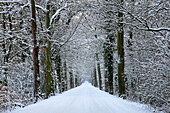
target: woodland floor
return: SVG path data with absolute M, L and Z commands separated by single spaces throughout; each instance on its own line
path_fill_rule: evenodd
M 80 86 L 65 92 L 56 96 L 54 96 L 50 98 L 43 101 L 41 101 L 35 104 L 33 104 L 21 109 L 18 109 L 11 112 L 13 113 L 151 113 L 151 112 L 146 105 L 143 105 L 138 103 L 130 102 L 109 94 L 103 91 L 101 91 L 97 88 L 93 87 L 90 83 L 86 82 Z

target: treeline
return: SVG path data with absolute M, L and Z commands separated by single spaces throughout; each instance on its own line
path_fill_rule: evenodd
M 1 111 L 6 110 L 11 110 L 17 107 L 23 107 L 29 104 L 37 102 L 39 100 L 45 99 L 56 94 L 57 93 L 61 93 L 77 86 L 80 84 L 80 79 L 78 75 L 78 71 L 74 68 L 73 70 L 72 63 L 76 60 L 71 57 L 66 55 L 69 48 L 69 42 L 77 28 L 80 23 L 81 19 L 74 19 L 74 16 L 79 15 L 79 6 L 72 1 L 67 2 L 57 1 L 37 1 L 31 0 L 30 2 L 24 1 L 0 1 L 0 17 L 1 21 L 0 36 L 0 46 L 1 50 L 0 73 L 0 96 L 1 100 L 0 101 Z M 73 26 L 72 22 L 77 22 Z
M 64 0 L 60 1 L 50 0 L 35 0 L 27 1 L 23 0 L 21 1 L 0 1 L 0 87 L 0 101 L 1 111 L 6 110 L 11 110 L 17 107 L 23 107 L 62 92 L 66 91 L 79 85 L 85 80 L 91 81 L 93 85 L 111 94 L 134 101 L 149 104 L 161 111 L 168 112 L 169 100 L 169 75 L 169 26 L 168 22 L 169 16 L 169 12 L 168 1 L 164 0 L 150 1 L 144 0 L 130 1 L 120 0 L 116 1 L 112 0 Z
M 93 21 L 90 28 L 94 30 L 94 37 L 98 38 L 99 40 L 103 40 L 102 45 L 103 48 L 96 52 L 95 58 L 96 62 L 94 69 L 93 81 L 94 85 L 105 91 L 119 96 L 127 99 L 143 103 L 148 104 L 161 111 L 168 112 L 168 97 L 169 93 L 168 84 L 168 70 L 169 64 L 166 62 L 169 62 L 168 47 L 168 41 L 169 37 L 168 35 L 170 30 L 166 20 L 168 20 L 168 2 L 163 0 L 157 1 L 127 1 L 121 0 L 117 1 L 111 0 L 107 0 L 105 1 L 96 1 L 89 6 L 92 12 L 89 17 L 89 21 Z

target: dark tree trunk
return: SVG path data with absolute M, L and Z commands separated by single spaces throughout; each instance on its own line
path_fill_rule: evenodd
M 99 89 L 102 90 L 102 82 L 101 73 L 99 60 L 98 54 L 96 52 L 96 58 L 97 64 L 97 68 L 99 81 Z
M 79 86 L 78 85 L 78 75 L 75 75 L 75 87 Z
M 70 87 L 71 89 L 74 88 L 74 77 L 72 72 L 69 72 L 70 76 Z
M 119 11 L 118 14 L 119 23 L 118 21 L 117 39 L 117 43 L 118 55 L 119 60 L 118 65 L 118 76 L 119 92 L 119 96 L 123 95 L 124 93 L 125 95 L 125 88 L 124 73 L 124 36 L 123 23 L 120 22 L 123 22 L 123 13 Z M 121 5 L 123 4 L 123 0 L 121 0 Z
M 104 61 L 105 65 L 104 63 L 105 69 L 105 91 L 107 91 L 111 94 L 113 94 L 113 48 L 114 36 L 113 34 L 109 34 L 106 38 L 106 41 L 104 45 Z M 111 31 L 106 31 L 109 32 Z
M 60 55 L 55 56 L 58 58 L 56 58 L 56 62 L 57 68 L 56 66 L 57 73 L 58 83 L 59 93 L 62 93 L 62 83 L 61 70 L 61 60 Z
M 97 77 L 96 70 L 96 65 L 94 68 L 94 86 L 97 87 L 98 87 Z
M 47 99 L 50 94 L 54 94 L 53 79 L 51 73 L 51 43 L 49 38 L 50 34 L 48 31 L 47 36 L 47 40 L 46 38 L 47 42 L 47 46 L 46 57 L 46 76 L 47 86 L 46 97 Z M 48 12 L 46 14 L 46 19 L 45 17 L 46 25 L 46 29 L 49 29 L 50 23 L 50 15 L 49 17 L 50 11 L 50 6 L 48 2 L 47 4 L 47 8 Z
M 113 40 L 114 42 L 113 38 L 113 34 L 109 35 L 108 34 L 108 38 L 110 43 L 108 47 L 108 60 L 107 58 L 108 62 L 108 85 L 109 93 L 112 94 L 113 94 Z
M 64 90 L 67 91 L 67 83 L 68 85 L 67 76 L 67 69 L 66 60 L 64 63 Z
M 32 20 L 31 18 L 32 24 L 32 29 L 33 43 L 34 44 L 33 53 L 34 67 L 34 92 L 35 102 L 37 102 L 38 98 L 39 84 L 39 69 L 38 54 L 38 49 L 36 35 L 36 16 L 35 5 L 35 1 L 33 0 L 31 0 L 31 4 L 32 16 Z

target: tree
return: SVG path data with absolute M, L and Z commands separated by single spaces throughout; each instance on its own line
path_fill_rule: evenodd
M 123 95 L 124 93 L 125 95 L 125 83 L 124 78 L 125 80 L 124 67 L 124 37 L 123 22 L 122 24 L 123 20 L 123 14 L 119 8 L 118 13 L 118 22 L 117 37 L 117 41 L 118 57 L 118 61 L 119 59 L 118 66 L 118 74 L 119 90 L 119 96 Z M 122 0 L 119 2 L 121 6 L 122 4 L 123 6 L 123 0 Z
M 49 30 L 50 24 L 50 5 L 48 0 L 47 2 L 46 5 L 47 3 L 46 9 L 49 11 L 46 12 L 45 23 L 46 21 L 47 36 L 47 43 L 46 41 L 47 45 L 47 47 L 46 51 L 47 49 L 46 54 L 46 75 L 47 87 L 46 91 L 47 89 L 46 93 L 46 97 L 47 99 L 49 95 L 53 93 L 54 93 L 53 79 L 51 73 L 52 72 L 51 67 L 51 49 L 50 34 Z
M 32 20 L 32 29 L 33 43 L 34 46 L 33 51 L 34 65 L 34 92 L 35 102 L 39 101 L 38 100 L 39 86 L 40 81 L 39 80 L 40 76 L 39 75 L 39 68 L 38 53 L 38 47 L 37 43 L 36 30 L 36 16 L 35 5 L 35 1 L 33 0 L 31 0 L 31 5 L 32 17 L 31 22 Z
M 104 0 L 102 6 L 103 4 L 103 12 L 101 12 L 102 14 L 101 13 L 102 18 L 101 18 L 104 22 L 102 26 L 101 24 L 101 28 L 104 30 L 106 37 L 105 35 L 105 40 L 103 45 L 104 55 L 104 64 L 105 70 L 104 74 L 105 80 L 105 91 L 107 91 L 111 94 L 113 94 L 113 76 L 114 72 L 113 74 L 114 67 L 113 69 L 114 62 L 113 57 L 114 53 L 115 37 L 116 39 L 115 34 L 115 29 L 114 25 L 111 25 L 115 23 L 113 19 L 111 18 L 115 18 L 114 16 L 115 12 L 113 11 L 112 2 L 114 1 L 110 0 Z
M 98 53 L 96 53 L 96 57 L 97 67 L 98 76 L 99 82 L 99 89 L 102 90 L 103 89 L 102 86 L 102 80 L 100 66 Z
M 97 77 L 96 70 L 96 66 L 94 66 L 94 71 L 93 69 L 94 77 L 94 86 L 97 87 L 98 87 Z

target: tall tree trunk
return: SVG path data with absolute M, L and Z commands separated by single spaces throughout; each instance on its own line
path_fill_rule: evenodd
M 99 81 L 99 89 L 102 90 L 102 82 L 101 73 L 99 60 L 98 53 L 96 53 L 96 57 L 97 65 L 97 69 Z
M 109 34 L 108 36 L 109 42 L 110 43 L 108 47 L 108 59 L 107 57 L 108 63 L 108 83 L 109 93 L 112 94 L 113 94 L 113 49 L 114 35 L 113 34 Z
M 108 78 L 106 70 L 104 73 L 104 76 L 105 80 L 104 78 L 105 84 L 105 91 L 108 92 Z M 105 69 L 106 69 L 106 68 L 105 67 Z
M 62 92 L 66 91 L 65 90 L 65 76 L 64 69 L 62 69 Z
M 70 76 L 70 87 L 71 89 L 74 88 L 74 77 L 72 72 L 69 72 Z M 71 71 L 72 71 L 72 70 L 71 69 Z
M 119 60 L 118 65 L 118 76 L 119 92 L 119 96 L 123 95 L 124 93 L 125 95 L 125 88 L 124 73 L 124 36 L 123 23 L 120 22 L 123 22 L 123 14 L 119 9 L 118 14 L 118 20 L 119 18 L 117 33 L 117 42 L 118 56 Z M 121 0 L 120 3 L 122 6 L 123 4 L 123 0 Z
M 55 56 L 57 57 L 56 60 L 56 64 L 57 68 L 56 66 L 57 70 L 56 68 L 57 72 L 57 76 L 58 82 L 59 93 L 62 93 L 62 82 L 61 78 L 62 80 L 61 73 L 61 60 L 60 55 Z
M 53 94 L 54 93 L 53 80 L 52 76 L 51 75 L 51 44 L 49 36 L 50 36 L 50 34 L 48 31 L 47 36 L 47 44 L 46 59 L 46 77 L 47 85 L 46 98 L 48 98 L 48 96 L 52 93 Z M 50 11 L 50 6 L 48 2 L 47 3 L 47 8 L 48 12 L 47 10 L 45 21 L 46 21 L 46 29 L 48 30 L 49 29 L 50 21 L 50 15 L 49 17 Z
M 63 68 L 61 66 L 61 92 L 64 92 L 65 87 L 64 89 L 65 86 L 63 85 L 65 85 L 64 80 L 65 78 Z M 62 65 L 62 62 L 61 63 Z
M 68 85 L 67 76 L 67 69 L 66 60 L 64 63 L 64 90 L 67 91 L 67 83 Z
M 79 75 L 75 74 L 75 87 L 79 86 L 78 85 L 78 76 Z
M 113 94 L 113 49 L 114 35 L 112 34 L 108 34 L 107 38 L 106 36 L 106 41 L 104 45 L 104 61 L 105 65 L 104 63 L 105 69 L 105 74 L 104 72 L 105 76 L 104 74 L 105 78 L 105 91 L 107 91 L 111 94 Z M 112 31 L 107 30 L 108 33 Z
M 109 91 L 108 86 L 108 46 L 105 42 L 104 45 L 104 73 L 105 87 L 105 91 L 108 92 Z
M 32 22 L 32 30 L 33 42 L 34 46 L 33 51 L 34 67 L 34 93 L 35 101 L 33 102 L 37 102 L 38 98 L 39 86 L 39 70 L 38 55 L 38 49 L 36 35 L 36 16 L 35 5 L 35 1 L 33 0 L 31 0 L 31 4 L 32 16 L 32 20 L 31 18 Z
M 97 87 L 98 87 L 97 77 L 96 70 L 96 65 L 94 68 L 94 86 Z

